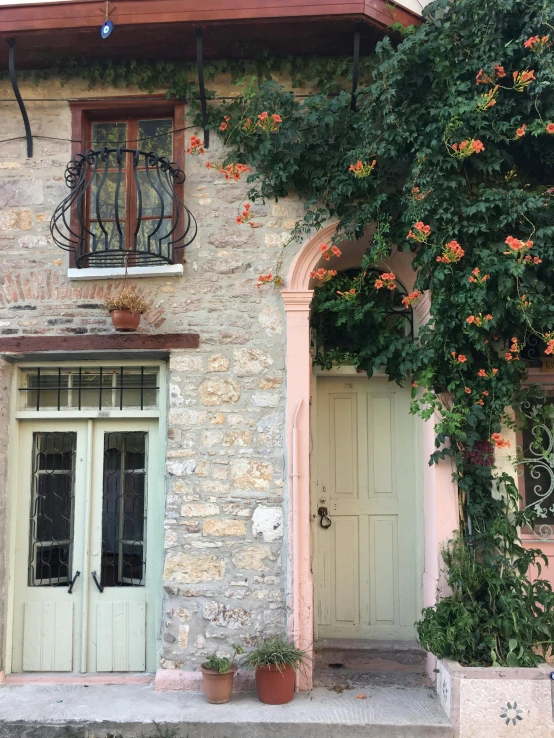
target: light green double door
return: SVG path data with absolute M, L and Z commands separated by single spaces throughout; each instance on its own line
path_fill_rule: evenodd
M 156 597 L 159 593 L 160 541 L 158 531 L 160 524 L 156 493 L 163 490 L 156 420 L 51 420 L 22 422 L 20 432 L 19 477 L 15 501 L 17 522 L 14 573 L 14 603 L 12 672 L 129 672 L 152 671 L 156 669 Z

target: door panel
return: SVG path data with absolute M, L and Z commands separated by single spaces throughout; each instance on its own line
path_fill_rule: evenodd
M 345 637 L 357 638 L 414 639 L 419 597 L 419 563 L 416 547 L 418 527 L 422 521 L 422 514 L 417 505 L 415 475 L 415 424 L 409 412 L 410 392 L 379 378 L 367 379 L 347 377 L 317 380 L 317 498 L 313 502 L 314 514 L 321 505 L 328 508 L 332 524 L 326 531 L 315 524 L 317 566 L 316 587 L 316 606 L 319 638 Z
M 24 604 L 23 659 L 23 671 L 39 672 L 44 671 L 53 671 L 57 672 L 72 671 L 73 667 L 73 639 L 74 611 L 73 602 L 45 602 L 28 602 Z
M 91 671 L 153 671 L 157 665 L 155 608 L 149 607 L 157 593 L 155 572 L 158 565 L 160 543 L 155 537 L 155 496 L 152 491 L 157 486 L 150 481 L 159 477 L 155 471 L 159 457 L 156 421 L 128 421 L 95 422 L 93 445 L 93 489 L 100 491 L 93 499 L 91 515 L 91 570 L 88 608 L 89 620 L 87 659 Z M 92 577 L 92 571 L 96 572 L 98 586 Z
M 137 603 L 121 602 L 98 602 L 97 607 L 96 619 L 97 629 L 97 671 L 104 672 L 144 671 L 146 667 L 146 650 L 145 645 L 146 623 L 146 605 L 142 602 Z
M 86 464 L 86 422 L 72 422 L 51 420 L 22 424 L 20 434 L 19 478 L 16 500 L 14 619 L 13 631 L 12 664 L 13 671 L 70 671 L 79 669 L 82 610 L 82 579 L 78 575 L 70 594 L 70 582 L 82 568 L 84 553 L 82 535 L 76 534 L 82 527 L 85 515 Z

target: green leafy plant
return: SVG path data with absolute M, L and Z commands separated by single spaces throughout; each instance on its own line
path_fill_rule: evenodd
M 280 670 L 284 667 L 288 665 L 297 670 L 300 666 L 308 658 L 306 652 L 297 648 L 293 643 L 280 636 L 274 636 L 263 641 L 259 647 L 253 651 L 247 654 L 245 660 L 246 664 L 255 669 L 262 667 L 275 666 Z
M 469 543 L 463 534 L 458 535 L 443 552 L 445 582 L 448 594 L 442 596 L 434 607 L 426 608 L 417 627 L 421 645 L 439 657 L 453 659 L 466 666 L 483 666 L 532 667 L 543 661 L 548 652 L 554 645 L 554 594 L 549 583 L 540 579 L 531 581 L 526 575 L 532 567 L 540 574 L 542 564 L 546 563 L 546 557 L 538 550 L 524 548 L 521 544 L 518 531 L 521 526 L 534 523 L 532 517 L 518 509 L 519 497 L 512 478 L 504 474 L 499 481 L 503 488 L 503 508 L 492 521 L 487 535 L 478 535 Z
M 244 654 L 244 649 L 240 646 L 232 643 L 233 654 L 231 658 L 219 656 L 215 653 L 209 656 L 207 660 L 203 665 L 204 668 L 216 670 L 221 674 L 226 674 L 234 668 L 237 655 L 238 656 Z

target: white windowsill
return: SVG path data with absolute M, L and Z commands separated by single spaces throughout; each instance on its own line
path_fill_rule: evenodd
M 68 279 L 77 281 L 90 280 L 113 279 L 122 279 L 125 275 L 125 267 L 105 268 L 90 267 L 81 269 L 75 268 L 68 268 Z M 131 278 L 162 277 L 181 277 L 183 274 L 183 264 L 168 265 L 161 266 L 133 267 L 128 268 L 127 272 L 127 276 Z

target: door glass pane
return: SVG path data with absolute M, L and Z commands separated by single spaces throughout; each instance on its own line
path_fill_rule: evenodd
M 145 552 L 144 547 L 146 519 L 146 470 L 147 436 L 146 432 L 111 432 L 104 435 L 103 507 L 102 518 L 102 557 L 101 582 L 103 586 L 145 586 Z
M 68 583 L 72 576 L 73 529 L 76 433 L 55 432 L 33 433 L 33 454 L 29 549 L 28 580 L 29 586 L 52 586 Z
M 522 433 L 522 460 L 526 507 L 533 508 L 537 516 L 536 526 L 546 525 L 550 526 L 554 525 L 554 424 L 552 415 L 541 413 L 537 416 L 532 410 L 539 410 L 542 405 L 554 405 L 554 397 L 544 397 L 526 412 L 527 418 L 527 424 Z

